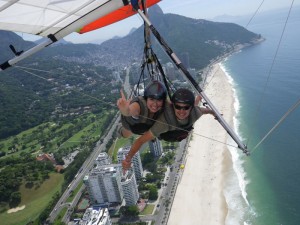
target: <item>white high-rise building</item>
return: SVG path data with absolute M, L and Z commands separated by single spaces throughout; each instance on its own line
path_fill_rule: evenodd
M 100 153 L 96 159 L 95 162 L 97 166 L 101 166 L 111 164 L 111 160 L 109 156 L 108 156 L 106 152 L 102 152 L 104 153 Z
M 161 156 L 163 148 L 162 149 L 162 145 L 160 141 L 157 138 L 153 141 L 149 141 L 149 146 L 151 153 L 155 156 L 153 157 L 157 157 Z
M 126 203 L 126 206 L 135 205 L 136 205 L 137 202 L 139 198 L 138 187 L 136 182 L 135 175 L 131 170 L 127 170 L 125 175 L 122 176 L 121 183 L 122 189 L 124 194 L 124 198 Z
M 139 152 L 137 152 L 132 159 L 133 166 L 132 166 L 135 176 L 136 180 L 138 181 L 142 178 L 143 170 L 140 156 Z M 125 158 L 125 157 L 130 150 L 130 146 L 125 146 L 127 147 L 123 147 L 118 150 L 117 157 L 118 163 L 122 163 L 122 162 Z
M 121 173 L 119 167 L 115 167 L 107 165 L 108 166 L 97 167 L 93 169 L 88 175 L 84 177 L 84 182 L 87 187 L 90 197 L 91 201 L 95 204 L 108 203 L 121 203 L 123 198 L 123 193 L 121 189 Z
M 81 225 L 112 225 L 112 221 L 111 221 L 109 213 L 107 208 L 101 208 L 97 209 L 93 208 L 87 208 L 82 218 L 79 223 Z

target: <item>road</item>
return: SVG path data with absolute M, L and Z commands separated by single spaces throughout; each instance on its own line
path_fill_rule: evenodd
M 179 169 L 181 164 L 184 164 L 186 155 L 187 153 L 186 149 L 186 145 L 187 141 L 182 141 L 179 146 L 176 150 L 176 154 L 174 163 L 172 165 L 172 171 L 166 173 L 166 176 L 163 183 L 167 183 L 167 187 L 162 185 L 162 189 L 158 200 L 156 203 L 154 211 L 152 215 L 141 216 L 134 222 L 141 221 L 145 222 L 150 221 L 155 221 L 155 225 L 167 224 L 170 212 L 176 192 L 177 187 L 180 182 L 183 170 Z
M 50 214 L 48 218 L 50 222 L 53 222 L 63 208 L 66 206 L 66 202 L 71 192 L 76 189 L 80 182 L 88 172 L 92 169 L 94 165 L 94 161 L 100 153 L 106 150 L 106 146 L 108 142 L 112 137 L 114 131 L 120 120 L 119 112 L 117 114 L 113 120 L 114 121 L 107 130 L 106 128 L 107 133 L 103 135 L 104 137 L 102 141 L 98 141 L 96 146 L 91 154 L 79 170 L 74 180 L 70 183 L 68 187 L 59 200 Z M 126 70 L 125 83 L 124 81 L 123 87 L 128 96 L 131 92 L 129 81 L 129 74 L 130 70 L 129 66 Z M 68 207 L 72 209 L 76 206 L 81 195 L 83 191 L 79 191 L 72 202 Z M 63 222 L 67 223 L 69 219 L 69 211 L 63 218 Z M 83 183 L 82 190 L 85 186 Z
M 159 201 L 156 206 L 157 208 L 157 213 L 155 216 L 155 224 L 167 224 L 168 219 L 172 205 L 175 195 L 178 183 L 180 182 L 181 176 L 183 171 L 180 168 L 180 166 L 185 157 L 186 151 L 185 152 L 186 146 L 186 140 L 185 140 L 181 142 L 179 146 L 176 150 L 175 161 L 172 165 L 172 169 L 169 173 L 165 179 L 167 180 L 167 186 L 163 186 L 162 188 L 162 192 L 160 196 Z M 144 219 L 142 220 L 145 221 Z
M 64 192 L 52 211 L 49 216 L 49 222 L 53 222 L 60 212 L 64 207 L 69 196 L 71 192 L 75 190 L 84 177 L 94 166 L 94 161 L 100 153 L 106 150 L 106 146 L 108 142 L 112 137 L 114 131 L 119 122 L 119 114 L 117 114 L 113 120 L 114 121 L 111 125 L 107 130 L 107 132 L 104 136 L 102 143 L 99 140 L 93 151 L 87 159 L 79 170 L 79 171 L 74 179 L 69 185 L 65 192 Z M 73 201 L 69 207 L 69 208 L 73 208 L 77 205 L 78 201 L 79 200 L 82 193 L 82 191 L 78 191 L 77 195 L 74 197 Z M 85 189 L 85 185 L 82 185 L 81 189 Z

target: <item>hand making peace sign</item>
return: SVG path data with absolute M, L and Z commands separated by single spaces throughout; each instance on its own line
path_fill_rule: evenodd
M 120 92 L 121 94 L 121 98 L 118 99 L 117 104 L 118 107 L 122 115 L 127 116 L 129 116 L 129 107 L 131 100 L 132 99 L 127 100 L 124 94 L 122 88 Z

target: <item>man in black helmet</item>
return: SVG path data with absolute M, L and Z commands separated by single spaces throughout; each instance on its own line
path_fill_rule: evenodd
M 144 96 L 139 96 L 130 101 L 126 99 L 123 92 L 121 90 L 121 98 L 118 100 L 117 105 L 121 113 L 121 117 L 122 127 L 120 127 L 119 132 L 123 137 L 131 137 L 132 133 L 140 135 L 149 130 L 149 129 L 155 122 L 155 121 L 161 113 L 163 109 L 167 96 L 167 92 L 165 86 L 159 81 L 152 81 L 146 88 L 144 92 Z
M 166 105 L 163 112 L 159 117 L 155 123 L 150 129 L 137 139 L 136 139 L 122 164 L 124 170 L 130 169 L 131 163 L 131 159 L 140 148 L 143 144 L 157 137 L 157 138 L 162 139 L 168 141 L 180 141 L 186 138 L 191 130 L 193 129 L 193 124 L 204 114 L 210 114 L 214 116 L 214 112 L 210 109 L 197 106 L 195 106 L 195 96 L 191 91 L 187 89 L 181 88 L 176 91 L 173 95 L 171 99 L 172 103 Z

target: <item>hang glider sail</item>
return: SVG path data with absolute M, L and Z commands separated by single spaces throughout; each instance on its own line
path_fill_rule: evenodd
M 131 5 L 127 5 L 107 15 L 96 20 L 80 29 L 78 32 L 82 34 L 87 32 L 101 28 L 119 21 L 129 17 L 137 13 L 137 12 L 133 10 Z M 147 0 L 146 3 L 147 3 L 147 7 L 150 7 L 155 4 L 159 2 L 161 0 Z
M 77 32 L 84 33 L 110 24 L 131 16 L 135 13 L 130 6 L 128 0 L 0 0 L 0 29 L 37 35 L 45 37 L 45 41 L 31 49 L 0 65 L 0 70 L 3 70 L 15 64 L 21 60 L 31 55 L 73 32 Z M 149 0 L 149 5 L 155 4 L 160 0 Z M 131 1 L 135 3 L 139 1 Z

